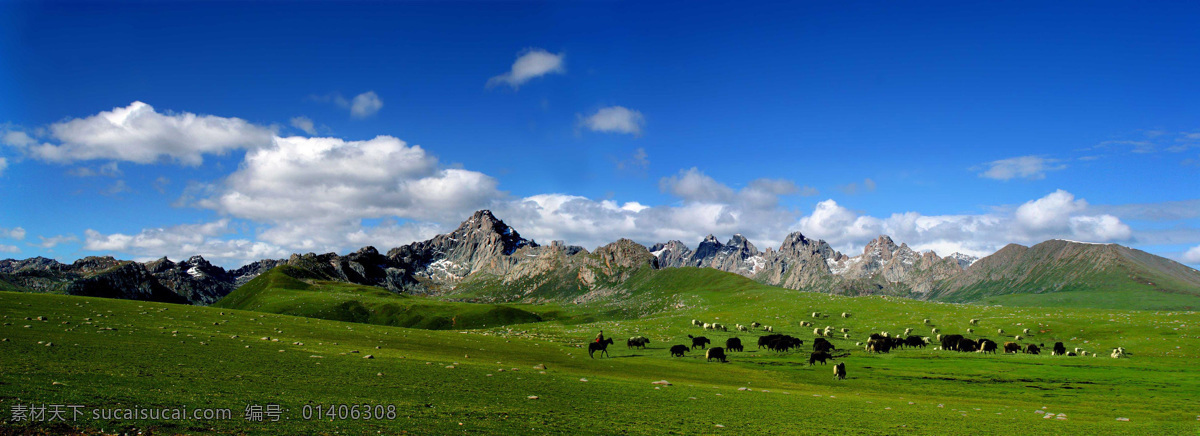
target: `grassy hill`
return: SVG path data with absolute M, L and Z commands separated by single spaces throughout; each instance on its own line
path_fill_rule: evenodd
M 686 434 L 837 433 L 882 434 L 1197 434 L 1200 426 L 1193 396 L 1200 391 L 1199 315 L 1195 313 L 1063 308 L 1017 308 L 925 302 L 889 297 L 842 297 L 764 286 L 736 275 L 705 269 L 685 268 L 633 273 L 627 289 L 611 290 L 608 298 L 533 307 L 532 312 L 556 313 L 553 320 L 446 332 L 352 323 L 230 309 L 53 295 L 0 292 L 1 338 L 0 411 L 25 402 L 80 404 L 92 407 L 171 406 L 232 408 L 234 419 L 217 421 L 97 421 L 35 426 L 0 423 L 8 431 L 61 433 L 75 427 L 113 432 L 277 434 L 454 433 Z M 933 329 L 1002 341 L 1031 328 L 1021 343 L 1064 343 L 1106 355 L 1111 347 L 1127 347 L 1131 358 L 960 353 L 923 348 L 868 355 L 855 345 L 874 331 L 902 332 L 906 327 L 928 336 Z M 851 354 L 841 359 L 848 367 L 848 380 L 833 380 L 829 366 L 807 366 L 805 353 L 756 350 L 753 333 L 704 331 L 689 324 L 692 318 L 731 326 L 758 321 L 811 343 L 813 330 L 800 322 L 839 329 L 832 343 Z M 397 417 L 383 420 L 304 420 L 306 404 L 396 405 Z M 747 351 L 730 353 L 729 363 L 706 362 L 700 351 L 672 359 L 666 348 L 686 341 L 688 334 L 712 338 L 715 345 L 740 336 Z M 263 276 L 294 294 L 331 292 L 294 271 Z M 280 403 L 286 410 L 283 422 L 252 423 L 241 419 L 246 404 Z M 608 358 L 589 359 L 583 345 L 600 329 L 619 340 Z M 297 295 L 243 292 L 229 301 L 250 306 L 284 304 Z M 637 334 L 652 339 L 648 350 L 628 349 L 620 339 Z M 473 293 L 514 292 L 478 286 Z M 650 384 L 665 378 L 672 386 Z
M 216 307 L 256 311 L 341 321 L 430 329 L 451 329 L 474 328 L 541 321 L 541 316 L 530 311 L 503 305 L 450 302 L 393 293 L 379 288 L 331 281 L 317 280 L 315 275 L 303 269 L 285 265 L 272 269 L 247 283 L 212 306 Z
M 944 291 L 932 294 L 935 299 L 950 302 L 974 302 L 1015 306 L 1081 307 L 1156 310 L 1200 310 L 1200 272 L 1176 262 L 1138 250 L 1114 244 L 1090 244 L 1051 240 L 1029 247 L 1012 244 L 972 265 L 961 275 L 948 280 L 938 287 Z

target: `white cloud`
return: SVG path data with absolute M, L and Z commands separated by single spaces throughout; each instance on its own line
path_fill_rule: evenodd
M 383 102 L 374 91 L 368 91 L 354 97 L 350 105 L 351 115 L 357 118 L 366 118 L 378 112 L 383 107 Z
M 1073 194 L 1060 189 L 1042 198 L 1024 203 L 1016 210 L 1015 215 L 1017 222 L 1024 229 L 1035 232 L 1050 231 L 1062 231 L 1070 226 L 1068 217 L 1087 208 L 1087 202 L 1082 199 L 1076 200 Z
M 3 144 L 15 147 L 22 148 L 37 144 L 37 141 L 31 137 L 24 131 L 12 130 L 6 130 L 0 140 Z
M 7 167 L 8 166 L 7 159 L 3 157 L 0 157 L 0 175 L 3 175 L 4 171 Z
M 132 235 L 119 233 L 105 234 L 89 229 L 85 231 L 86 240 L 83 249 L 111 254 L 128 254 L 142 261 L 156 259 L 164 256 L 177 260 L 185 259 L 194 255 L 200 255 L 215 263 L 233 267 L 261 259 L 270 258 L 287 258 L 290 252 L 272 244 L 244 239 L 219 239 L 218 236 L 231 233 L 229 219 L 223 219 L 214 222 L 197 224 L 188 224 L 162 228 L 149 228 Z
M 839 186 L 838 189 L 848 195 L 853 195 L 857 194 L 862 190 L 867 192 L 871 192 L 875 191 L 877 187 L 877 183 L 870 178 L 866 178 L 861 182 L 861 186 L 858 182 L 853 182 L 848 184 Z
M 1103 241 L 1124 240 L 1129 239 L 1132 233 L 1131 228 L 1116 217 L 1107 214 L 1098 216 L 1083 216 L 1071 217 L 1069 221 L 1069 226 L 1073 235 L 1077 236 L 1089 241 Z
M 148 104 L 137 101 L 126 107 L 120 107 L 85 118 L 78 118 L 52 124 L 49 129 L 53 138 L 59 141 L 58 145 L 47 143 L 36 145 L 26 143 L 24 150 L 33 157 L 52 162 L 66 162 L 103 159 L 149 164 L 165 159 L 173 160 L 185 165 L 194 166 L 202 164 L 204 154 L 222 154 L 236 149 L 251 148 L 269 144 L 273 134 L 270 129 L 252 124 L 242 119 L 187 113 L 160 113 Z
M 646 120 L 641 112 L 620 106 L 600 108 L 596 113 L 584 118 L 580 116 L 582 124 L 592 131 L 598 132 L 631 134 L 639 137 Z
M 502 197 L 495 179 L 482 173 L 456 168 L 440 169 L 437 159 L 418 146 L 411 146 L 394 137 L 380 136 L 367 141 L 347 141 L 336 138 L 276 138 L 275 145 L 248 152 L 240 168 L 226 179 L 213 195 L 200 200 L 195 204 L 232 216 L 272 224 L 258 235 L 261 239 L 284 247 L 311 249 L 343 246 L 345 234 L 357 232 L 361 219 L 397 217 L 425 222 L 445 223 L 456 222 Z
M 1044 179 L 1046 172 L 1066 169 L 1066 164 L 1058 164 L 1059 160 L 1031 155 L 993 161 L 987 164 L 989 168 L 978 175 L 982 177 L 1005 181 L 1017 178 L 1036 180 Z
M 661 179 L 659 183 L 660 189 L 688 202 L 731 202 L 734 196 L 734 190 L 693 167 L 687 170 L 681 170 L 679 174 Z
M 639 147 L 634 152 L 632 156 L 627 160 L 616 161 L 616 168 L 619 170 L 643 170 L 647 169 L 650 163 L 647 153 L 644 148 Z
M 16 246 L 12 245 L 8 245 L 0 244 L 0 252 L 16 253 L 20 253 L 20 248 Z
M 298 116 L 290 119 L 290 125 L 310 135 L 317 135 L 317 131 L 312 120 L 310 118 L 303 116 Z
M 74 235 L 57 235 L 52 237 L 38 236 L 40 242 L 35 244 L 31 243 L 28 245 L 37 246 L 47 249 L 52 249 L 61 244 L 77 242 L 79 241 L 78 237 Z
M 539 48 L 532 48 L 521 52 L 512 66 L 510 71 L 489 79 L 486 86 L 490 88 L 497 85 L 506 84 L 514 89 L 518 89 L 522 85 L 532 79 L 553 73 L 565 74 L 564 53 L 554 54 Z
M 0 228 L 0 238 L 8 238 L 18 240 L 23 240 L 26 235 L 26 231 L 21 227 L 16 227 L 11 229 Z
M 1186 263 L 1195 265 L 1200 263 L 1200 244 L 1187 250 L 1183 255 L 1183 262 Z
M 84 166 L 70 169 L 67 173 L 70 175 L 78 177 L 94 177 L 98 176 L 111 177 L 120 177 L 123 173 L 120 169 L 117 162 L 110 162 L 94 168 Z
M 877 218 L 866 216 L 861 216 L 830 199 L 818 203 L 811 215 L 799 219 L 798 230 L 809 238 L 823 239 L 832 244 L 843 244 L 871 239 L 883 233 L 883 222 Z

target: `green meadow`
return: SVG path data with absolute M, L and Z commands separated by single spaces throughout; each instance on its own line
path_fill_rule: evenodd
M 684 268 L 637 272 L 620 289 L 581 305 L 568 298 L 541 305 L 465 303 L 510 291 L 493 284 L 461 287 L 461 293 L 440 299 L 394 295 L 380 290 L 305 278 L 302 271 L 275 270 L 244 286 L 213 308 L 44 294 L 0 292 L 0 434 L 116 433 L 145 434 L 768 434 L 1200 434 L 1200 370 L 1200 317 L 1194 312 L 950 304 L 877 297 L 842 297 L 764 286 L 736 275 L 710 270 Z M 910 327 L 916 335 L 933 336 L 932 329 L 1003 342 L 1021 334 L 1020 342 L 1046 344 L 1042 355 L 960 353 L 925 347 L 871 355 L 855 345 L 873 332 L 901 333 Z M 19 405 L 81 405 L 91 408 L 221 408 L 233 411 L 230 420 L 81 419 L 63 422 L 13 422 L 12 407 Z M 835 328 L 833 342 L 847 367 L 847 380 L 834 380 L 830 365 L 806 364 L 814 333 L 802 321 Z M 674 359 L 666 349 L 688 341 L 687 335 L 706 336 L 720 347 L 728 337 L 741 337 L 747 351 L 729 353 L 729 363 L 708 362 L 700 349 Z M 759 332 L 735 332 L 733 326 L 754 321 L 805 340 L 800 352 L 778 353 L 755 347 Z M 386 416 L 304 416 L 316 406 L 365 405 Z M 601 329 L 616 340 L 607 358 L 588 358 L 586 344 Z M 280 405 L 280 421 L 245 421 L 247 405 Z M 1058 340 L 1100 357 L 1050 356 L 1049 349 Z M 727 325 L 730 332 L 706 331 L 691 325 L 693 319 Z M 640 335 L 652 340 L 647 349 L 627 349 L 625 338 Z M 1128 358 L 1109 358 L 1112 347 L 1126 347 Z

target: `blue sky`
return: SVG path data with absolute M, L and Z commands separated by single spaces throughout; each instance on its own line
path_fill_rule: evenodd
M 1200 264 L 1200 42 L 1200 6 L 1179 3 L 838 3 L 346 3 L 2 3 L 0 14 L 0 257 L 46 256 L 68 261 L 91 254 L 143 259 L 201 254 L 225 266 L 296 252 L 349 251 L 368 244 L 385 249 L 451 229 L 474 210 L 488 207 L 528 237 L 595 246 L 624 236 L 649 244 L 677 238 L 693 246 L 705 235 L 743 233 L 761 249 L 777 245 L 791 230 L 827 240 L 852 255 L 883 232 L 918 249 L 986 255 L 1008 243 L 1032 244 L 1051 238 L 1122 243 L 1195 265 Z

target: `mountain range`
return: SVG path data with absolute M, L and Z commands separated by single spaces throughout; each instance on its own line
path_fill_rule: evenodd
M 197 256 L 176 263 L 165 258 L 145 263 L 117 260 L 110 257 L 88 257 L 67 265 L 45 258 L 0 261 L 0 290 L 58 293 L 208 305 L 213 303 L 260 274 L 283 264 L 306 270 L 315 278 L 379 287 L 396 293 L 480 297 L 480 289 L 488 289 L 486 299 L 494 301 L 587 301 L 620 292 L 622 283 L 636 273 L 666 268 L 709 268 L 745 276 L 761 283 L 792 289 L 848 295 L 887 295 L 929 300 L 970 302 L 1017 296 L 1096 291 L 1111 298 L 1112 292 L 1134 295 L 1149 295 L 1173 308 L 1200 308 L 1200 271 L 1161 257 L 1120 245 L 1051 240 L 1028 247 L 1012 244 L 981 260 L 958 253 L 942 257 L 930 251 L 919 252 L 882 235 L 866 245 L 862 253 L 852 256 L 837 251 L 824 241 L 810 239 L 798 232 L 788 234 L 779 247 L 760 250 L 741 235 L 734 235 L 724 244 L 710 234 L 693 249 L 676 239 L 647 247 L 625 238 L 591 251 L 557 241 L 545 246 L 525 238 L 489 211 L 477 211 L 452 232 L 387 250 L 386 255 L 369 246 L 348 254 L 294 254 L 288 259 L 262 260 L 228 271 Z M 1086 301 L 1081 306 L 1107 307 L 1103 301 Z

